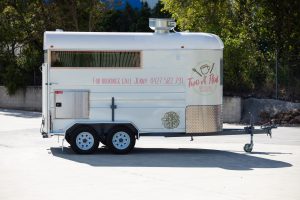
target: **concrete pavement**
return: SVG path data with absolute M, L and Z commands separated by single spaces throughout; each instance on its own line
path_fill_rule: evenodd
M 20 200 L 81 199 L 195 199 L 234 199 L 293 200 L 300 199 L 300 128 L 279 128 L 273 131 L 274 135 L 271 139 L 264 135 L 256 135 L 253 153 L 249 154 L 243 152 L 242 147 L 250 138 L 244 135 L 236 136 L 224 136 L 196 137 L 192 143 L 188 138 L 177 138 L 145 137 L 137 141 L 136 148 L 130 155 L 113 155 L 106 148 L 102 147 L 94 155 L 77 155 L 72 152 L 67 143 L 63 153 L 56 138 L 43 139 L 39 132 L 41 117 L 40 113 L 9 110 L 1 110 L 0 111 L 0 200 Z M 239 127 L 234 125 L 226 125 L 226 127 Z

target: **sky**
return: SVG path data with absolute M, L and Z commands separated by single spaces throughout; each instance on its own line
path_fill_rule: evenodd
M 154 8 L 157 3 L 160 0 L 113 0 L 115 5 L 114 6 L 116 9 L 121 10 L 125 8 L 126 4 L 127 1 L 131 6 L 132 7 L 138 9 L 140 9 L 142 4 L 142 2 L 147 2 L 150 8 Z M 108 0 L 102 0 L 105 1 L 110 1 Z

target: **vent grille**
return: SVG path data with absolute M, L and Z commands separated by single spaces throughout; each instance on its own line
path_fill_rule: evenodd
M 161 18 L 150 18 L 149 21 L 149 27 L 157 33 L 170 33 L 168 32 L 176 27 L 176 23 L 174 19 L 166 18 L 165 19 Z

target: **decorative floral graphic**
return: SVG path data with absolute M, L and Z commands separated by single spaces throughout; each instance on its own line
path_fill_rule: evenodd
M 162 122 L 165 128 L 169 129 L 173 129 L 178 127 L 180 122 L 180 118 L 178 114 L 176 112 L 172 111 L 165 113 L 163 119 L 162 117 Z

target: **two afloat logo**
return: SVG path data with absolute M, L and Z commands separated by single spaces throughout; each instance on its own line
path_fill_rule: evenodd
M 194 92 L 201 94 L 209 94 L 213 92 L 214 92 L 217 86 L 220 82 L 219 74 L 216 67 L 214 63 L 204 62 L 206 63 L 199 63 L 194 68 L 193 66 L 191 75 L 187 80 L 187 84 L 188 88 L 192 88 Z

